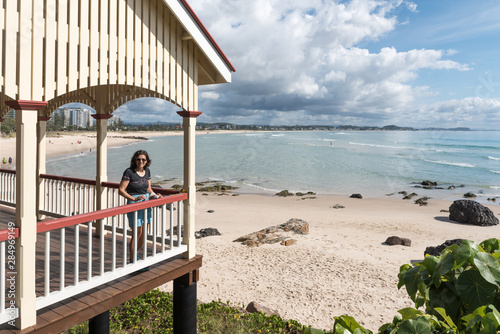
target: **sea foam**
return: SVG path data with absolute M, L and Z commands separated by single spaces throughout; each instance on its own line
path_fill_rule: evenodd
M 457 166 L 460 167 L 473 168 L 476 166 L 468 163 L 460 163 L 447 161 L 441 160 L 437 161 L 429 160 L 424 160 L 424 161 L 432 163 L 440 164 L 445 165 Z

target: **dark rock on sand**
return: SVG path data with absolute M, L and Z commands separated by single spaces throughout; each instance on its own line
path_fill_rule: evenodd
M 280 316 L 278 312 L 267 307 L 263 306 L 258 303 L 254 301 L 250 303 L 249 303 L 247 307 L 246 306 L 246 311 L 250 313 L 262 312 L 267 315 L 275 315 Z
M 354 195 L 353 193 L 350 197 L 350 198 L 354 198 L 361 199 L 363 198 L 361 194 L 355 193 Z
M 431 198 L 429 197 L 423 197 L 421 198 L 420 198 L 416 200 L 415 199 L 415 204 L 417 204 L 421 206 L 425 206 L 429 204 L 428 203 L 427 201 Z
M 208 210 L 207 213 L 214 213 L 214 210 Z
M 455 221 L 462 224 L 466 224 L 482 226 L 491 226 L 499 224 L 499 220 L 490 209 L 475 201 L 471 200 L 455 200 L 448 210 L 450 211 L 449 218 L 450 220 Z
M 411 240 L 407 238 L 403 238 L 396 236 L 391 236 L 386 239 L 385 243 L 389 245 L 401 245 L 410 247 L 411 245 Z
M 275 196 L 286 197 L 290 196 L 294 196 L 295 195 L 287 190 L 283 190 L 283 191 L 276 193 Z
M 474 193 L 468 192 L 464 194 L 463 197 L 466 198 L 475 198 L 477 197 Z
M 447 247 L 456 244 L 460 246 L 462 241 L 462 239 L 454 239 L 450 240 L 446 240 L 443 244 L 433 247 L 435 246 L 430 246 L 425 249 L 424 256 L 427 255 L 440 256 L 442 251 Z
M 336 204 L 332 206 L 330 207 L 336 209 L 341 209 L 345 208 L 345 206 L 338 204 Z
M 408 194 L 403 197 L 403 200 L 408 200 L 416 196 L 418 196 L 418 194 L 414 193 L 410 193 L 412 194 Z M 406 192 L 405 193 L 406 195 Z
M 221 233 L 215 228 L 205 228 L 195 232 L 195 238 L 198 239 L 205 237 L 212 236 L 221 235 Z

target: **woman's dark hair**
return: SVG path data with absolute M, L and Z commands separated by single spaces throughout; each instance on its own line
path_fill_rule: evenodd
M 142 155 L 146 156 L 147 162 L 145 166 L 145 168 L 149 167 L 150 166 L 152 161 L 149 156 L 146 150 L 137 150 L 133 155 L 131 159 L 130 168 L 134 169 L 137 168 L 136 159 L 141 155 Z

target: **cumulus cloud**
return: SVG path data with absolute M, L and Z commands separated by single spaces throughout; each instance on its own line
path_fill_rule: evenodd
M 239 124 L 342 124 L 375 125 L 397 124 L 409 126 L 447 124 L 458 126 L 466 124 L 473 118 L 478 127 L 498 126 L 498 100 L 500 88 L 499 80 L 491 72 L 470 89 L 473 98 L 458 98 L 445 102 L 440 88 L 430 80 L 422 80 L 422 73 L 472 73 L 477 64 L 457 60 L 461 51 L 451 44 L 441 48 L 407 48 L 403 50 L 383 42 L 402 27 L 412 25 L 412 18 L 420 14 L 416 2 L 405 0 L 254 0 L 189 0 L 190 4 L 236 68 L 231 84 L 200 86 L 199 110 L 204 112 L 198 121 L 209 122 L 231 122 Z M 474 31 L 495 29 L 500 5 L 488 11 L 480 9 L 483 26 L 466 13 L 461 16 L 454 12 L 453 20 L 429 25 L 423 33 L 428 40 L 453 40 L 460 32 L 459 25 L 474 27 Z M 114 113 L 129 121 L 159 121 L 178 122 L 177 107 L 166 101 L 147 98 L 130 101 Z M 380 45 L 377 49 L 366 45 Z
M 191 4 L 226 53 L 236 69 L 231 84 L 201 88 L 200 106 L 213 121 L 232 121 L 242 124 L 258 122 L 269 124 L 277 122 L 281 124 L 306 122 L 316 124 L 327 122 L 336 123 L 340 120 L 350 120 L 357 123 L 382 123 L 391 120 L 406 109 L 416 111 L 414 104 L 423 98 L 434 96 L 438 93 L 426 85 L 414 84 L 421 71 L 470 71 L 472 66 L 448 58 L 456 54 L 457 50 L 414 49 L 400 51 L 390 45 L 375 51 L 358 46 L 367 41 L 378 41 L 396 29 L 400 23 L 395 13 L 407 10 L 408 14 L 418 12 L 416 3 L 409 1 L 391 1 L 361 0 L 341 1 L 260 0 L 254 1 L 232 0 L 191 0 Z M 427 108 L 438 115 L 444 106 Z

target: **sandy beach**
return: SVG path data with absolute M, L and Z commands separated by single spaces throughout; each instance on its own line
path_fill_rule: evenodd
M 400 197 L 363 199 L 352 199 L 347 197 L 321 196 L 314 199 L 286 198 L 254 195 L 228 196 L 198 196 L 196 223 L 197 229 L 212 227 L 217 228 L 222 235 L 198 239 L 196 251 L 204 256 L 198 287 L 198 298 L 205 302 L 219 299 L 245 306 L 253 300 L 278 312 L 282 317 L 294 319 L 316 328 L 329 329 L 333 324 L 333 317 L 345 314 L 352 316 L 361 324 L 375 332 L 382 323 L 390 322 L 399 309 L 413 305 L 405 290 L 397 291 L 397 275 L 401 265 L 423 258 L 426 246 L 436 246 L 449 239 L 462 238 L 479 242 L 500 235 L 500 226 L 488 227 L 466 226 L 449 221 L 447 213 L 439 211 L 448 209 L 451 202 L 430 200 L 429 206 L 419 206 Z M 287 247 L 277 244 L 251 248 L 232 241 L 236 238 L 267 227 L 284 223 L 292 218 L 299 218 L 309 222 L 310 234 L 296 236 L 297 243 Z M 412 242 L 411 247 L 401 246 L 389 246 L 383 243 L 389 235 L 409 238 Z M 496 215 L 500 213 L 499 205 L 488 205 Z M 343 209 L 331 208 L 337 204 L 343 205 Z
M 315 198 L 283 197 L 243 194 L 238 196 L 198 193 L 197 197 L 196 230 L 210 227 L 218 229 L 221 234 L 196 240 L 197 253 L 204 256 L 198 284 L 198 298 L 202 303 L 220 299 L 242 307 L 253 301 L 275 310 L 285 319 L 293 319 L 316 328 L 331 329 L 334 316 L 350 315 L 367 328 L 375 332 L 382 323 L 390 322 L 399 309 L 413 305 L 405 291 L 397 291 L 397 276 L 400 265 L 423 259 L 426 246 L 436 246 L 449 239 L 462 238 L 480 242 L 488 238 L 500 236 L 500 226 L 484 227 L 461 225 L 450 221 L 446 212 L 452 201 L 429 200 L 428 206 L 419 206 L 397 195 L 389 197 L 354 199 L 343 196 L 306 196 Z M 275 244 L 252 248 L 233 241 L 239 237 L 268 227 L 284 223 L 293 218 L 300 218 L 309 224 L 310 234 L 294 236 L 296 244 L 289 246 Z M 47 152 L 49 156 L 62 155 L 95 148 L 95 133 L 48 137 Z M 408 238 L 412 241 L 411 247 L 389 246 L 383 243 L 390 235 Z M 15 140 L 2 138 L 0 142 L 1 157 L 15 154 Z M 116 133 L 109 133 L 108 146 L 125 145 L 135 139 L 113 138 Z M 131 132 L 120 136 L 138 136 L 175 135 L 176 133 Z M 500 214 L 500 205 L 492 203 L 487 204 L 496 215 Z M 169 291 L 172 287 L 170 283 L 162 288 Z M 337 203 L 345 208 L 333 208 Z

